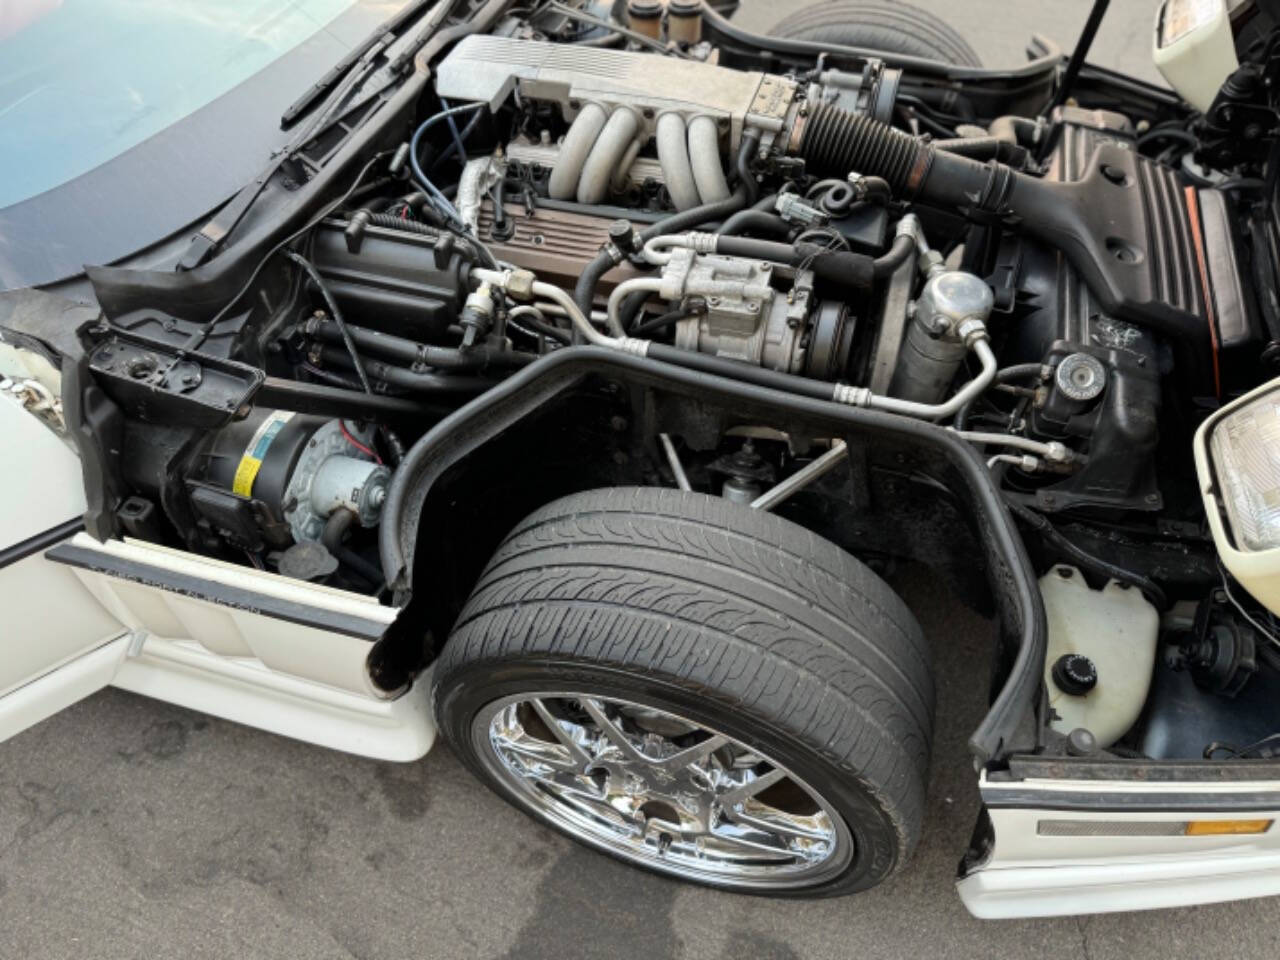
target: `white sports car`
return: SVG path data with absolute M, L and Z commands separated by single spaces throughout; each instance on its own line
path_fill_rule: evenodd
M 984 808 L 959 870 L 958 894 L 982 918 L 1126 910 L 1280 893 L 1280 103 L 1280 1 L 1166 0 L 1155 13 L 1152 50 L 1173 92 L 1086 63 L 1108 3 L 1099 0 L 1070 55 L 1036 39 L 1022 67 L 987 70 L 954 30 L 907 4 L 854 0 L 814 4 L 765 37 L 733 26 L 731 4 L 684 0 L 441 0 L 437 2 L 22 0 L 0 11 L 0 739 L 109 684 L 360 756 L 413 763 L 443 735 L 479 780 L 538 821 L 635 866 L 730 891 L 791 898 L 855 893 L 905 868 L 920 834 L 935 712 L 929 639 L 880 574 L 907 560 L 1001 625 L 995 668 L 965 679 L 990 688 L 990 710 L 968 742 Z

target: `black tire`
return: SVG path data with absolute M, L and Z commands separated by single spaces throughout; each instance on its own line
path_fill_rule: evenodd
M 928 649 L 917 621 L 895 593 L 865 565 L 828 541 L 782 518 L 706 495 L 656 488 L 616 488 L 571 495 L 539 509 L 514 529 L 488 563 L 437 664 L 433 690 L 439 727 L 465 764 L 497 792 L 528 811 L 480 759 L 471 729 L 484 706 L 519 693 L 553 689 L 624 699 L 670 711 L 737 739 L 775 759 L 818 791 L 850 828 L 856 853 L 843 873 L 818 885 L 765 893 L 811 897 L 844 894 L 874 886 L 903 865 L 920 836 L 933 723 L 934 689 Z M 744 892 L 762 892 L 724 882 L 715 885 Z
M 982 63 L 970 44 L 954 29 L 932 13 L 906 3 L 865 0 L 832 0 L 813 4 L 780 21 L 768 33 L 773 36 L 822 43 L 853 46 L 931 59 L 958 66 L 981 67 Z

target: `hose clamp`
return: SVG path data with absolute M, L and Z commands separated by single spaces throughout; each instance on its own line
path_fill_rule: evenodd
M 835 402 L 856 407 L 865 407 L 870 405 L 872 393 L 868 388 L 845 384 L 836 384 L 833 389 L 833 394 L 832 398 Z
M 686 247 L 697 253 L 707 254 L 715 252 L 718 238 L 717 234 L 706 232 L 694 231 L 686 234 Z
M 624 337 L 616 340 L 617 349 L 624 353 L 640 357 L 646 357 L 650 345 L 650 341 L 642 339 Z

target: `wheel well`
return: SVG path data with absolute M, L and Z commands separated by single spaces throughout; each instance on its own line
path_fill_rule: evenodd
M 850 527 L 843 518 L 822 532 L 854 537 L 851 552 L 863 557 L 870 531 L 878 531 L 887 550 L 914 548 L 936 569 L 940 558 L 952 558 L 943 568 L 968 579 L 959 595 L 971 601 L 985 595 L 975 576 L 979 571 L 1000 615 L 1003 680 L 992 707 L 969 742 L 980 764 L 1009 751 L 1036 699 L 1046 644 L 1045 615 L 1034 574 L 1020 537 L 981 457 L 958 435 L 933 425 L 821 400 L 805 398 L 591 346 L 562 349 L 530 365 L 436 425 L 405 455 L 387 496 L 380 536 L 382 565 L 405 608 L 393 632 L 421 664 L 439 645 L 494 543 L 522 512 L 565 492 L 618 483 L 648 484 L 661 479 L 662 459 L 646 446 L 660 430 L 694 437 L 724 434 L 726 426 L 760 423 L 801 438 L 842 438 L 850 445 L 852 473 L 867 477 L 860 489 L 855 481 L 852 503 L 866 519 L 865 527 Z M 785 505 L 783 511 L 802 510 L 806 497 L 820 495 L 824 485 L 814 485 Z M 614 404 L 626 404 L 627 427 L 613 428 Z M 626 457 L 601 455 L 619 442 Z M 603 442 L 605 429 L 627 439 Z
M 710 451 L 737 425 L 767 426 L 801 439 L 831 435 L 782 417 L 743 416 L 724 402 L 697 399 L 599 378 L 559 396 L 466 455 L 443 474 L 428 493 L 422 510 L 414 567 L 414 599 L 402 619 L 413 624 L 402 642 L 420 644 L 424 632 L 429 638 L 424 652 L 428 660 L 438 653 L 484 566 L 507 533 L 524 517 L 546 503 L 570 493 L 613 486 L 673 486 L 672 477 L 657 445 L 660 430 L 680 439 L 686 449 Z M 874 442 L 855 433 L 845 436 L 850 446 L 849 470 L 835 470 L 779 507 L 777 512 L 833 542 L 882 572 L 898 559 L 925 563 L 949 584 L 958 599 L 988 615 L 993 608 L 982 552 L 944 461 L 933 463 L 914 445 Z

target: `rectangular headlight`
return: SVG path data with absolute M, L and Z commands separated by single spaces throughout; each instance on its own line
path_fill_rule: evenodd
M 1227 570 L 1253 597 L 1274 614 L 1280 616 L 1280 377 L 1222 408 L 1199 425 L 1193 441 L 1193 454 L 1206 516 L 1220 559 Z
M 1222 501 L 1237 549 L 1247 552 L 1263 551 L 1280 547 L 1280 391 L 1272 390 L 1252 399 L 1230 412 L 1215 424 L 1209 437 L 1210 450 Z

